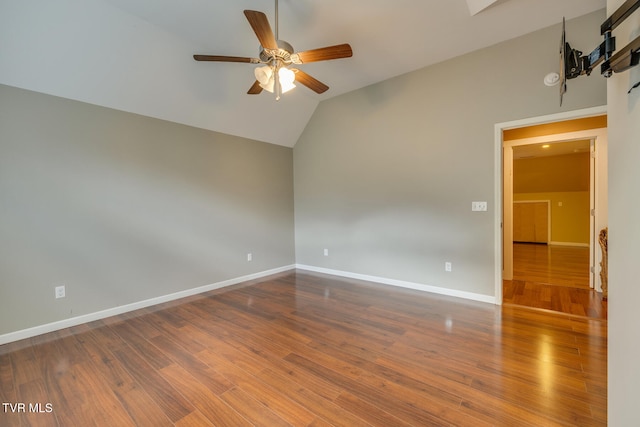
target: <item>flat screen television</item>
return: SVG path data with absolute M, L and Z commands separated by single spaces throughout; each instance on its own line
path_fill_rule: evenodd
M 565 18 L 563 17 L 561 38 L 560 43 L 560 105 L 562 105 L 563 97 L 567 90 L 566 80 L 578 77 L 585 72 L 581 51 L 572 48 L 566 40 Z

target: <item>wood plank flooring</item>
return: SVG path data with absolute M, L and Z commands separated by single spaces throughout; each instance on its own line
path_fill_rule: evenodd
M 602 300 L 602 294 L 589 288 L 589 248 L 514 243 L 514 269 L 513 280 L 503 280 L 503 303 L 518 305 L 599 319 L 607 319 L 607 301 Z
M 514 280 L 528 281 L 551 285 L 589 289 L 589 248 L 583 247 L 564 246 L 540 244 L 513 243 L 513 276 Z
M 13 412 L 7 405 L 0 409 L 0 426 L 506 426 L 605 426 L 607 417 L 607 322 L 537 312 L 513 306 L 502 307 L 308 272 L 292 271 L 271 277 L 10 344 L 0 346 L 0 401 L 14 405 L 25 403 L 26 410 Z

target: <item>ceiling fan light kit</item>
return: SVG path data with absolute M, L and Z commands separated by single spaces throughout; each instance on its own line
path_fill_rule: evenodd
M 274 34 L 266 16 L 263 12 L 248 10 L 244 10 L 245 15 L 260 43 L 260 49 L 259 58 L 212 55 L 192 55 L 196 61 L 230 62 L 238 62 L 256 64 L 264 64 L 253 70 L 256 80 L 247 93 L 253 95 L 258 94 L 265 90 L 276 94 L 276 100 L 280 99 L 281 95 L 296 87 L 294 82 L 296 81 L 319 94 L 325 92 L 329 87 L 308 74 L 298 69 L 288 68 L 293 64 L 299 64 L 352 57 L 352 50 L 350 44 L 343 44 L 331 46 L 295 53 L 293 47 L 285 41 L 278 39 L 278 0 L 275 0 L 275 7 L 276 17 Z
M 274 67 L 269 65 L 265 65 L 255 69 L 254 72 L 256 79 L 259 83 L 261 88 L 269 92 L 274 93 L 276 84 L 280 86 L 281 93 L 285 93 L 296 87 L 294 83 L 295 79 L 295 73 L 289 68 L 276 66 L 278 79 L 275 79 Z M 278 101 L 279 97 L 276 98 Z

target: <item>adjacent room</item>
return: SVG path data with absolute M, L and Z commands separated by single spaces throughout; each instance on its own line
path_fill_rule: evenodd
M 0 9 L 0 425 L 5 426 L 392 426 L 513 426 L 628 426 L 640 424 L 637 409 L 640 347 L 635 303 L 640 297 L 634 264 L 638 254 L 640 202 L 633 196 L 638 170 L 640 67 L 616 68 L 607 79 L 599 67 L 571 75 L 571 58 L 586 55 L 612 36 L 600 28 L 614 15 L 616 47 L 637 63 L 638 2 L 617 0 L 468 0 L 391 2 L 288 0 L 150 2 L 143 0 L 1 0 Z M 585 120 L 597 124 L 530 135 L 517 132 Z M 605 228 L 611 245 L 606 258 L 599 233 Z
M 513 129 L 503 132 L 503 142 L 505 153 L 503 164 L 503 206 L 505 229 L 513 229 L 513 235 L 503 241 L 505 258 L 503 304 L 512 303 L 594 318 L 607 319 L 607 283 L 604 265 L 606 261 L 599 237 L 607 232 L 608 196 L 607 186 L 608 168 L 607 162 L 608 144 L 606 116 L 592 117 Z M 513 206 L 510 212 L 504 206 Z

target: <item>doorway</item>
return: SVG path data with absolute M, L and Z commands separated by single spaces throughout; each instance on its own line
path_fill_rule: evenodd
M 606 317 L 606 305 L 603 313 L 600 305 L 601 295 L 589 288 L 600 291 L 599 264 L 601 256 L 597 242 L 598 232 L 607 224 L 606 211 L 606 109 L 602 107 L 496 125 L 496 164 L 500 166 L 500 173 L 496 173 L 496 187 L 499 205 L 496 216 L 496 241 L 500 249 L 496 256 L 496 302 L 511 303 L 515 293 L 529 292 L 529 298 L 539 298 L 526 304 L 531 306 L 581 314 L 579 306 L 582 299 L 589 317 Z M 547 270 L 543 279 L 526 282 L 520 280 L 523 273 L 520 266 L 514 279 L 514 241 L 520 239 L 513 232 L 520 233 L 522 226 L 517 224 L 520 211 L 539 211 L 541 216 L 547 205 L 547 229 L 527 238 L 535 243 L 516 244 L 515 256 L 519 262 L 524 253 L 537 258 Z M 550 186 L 558 177 L 544 177 L 540 173 L 550 167 L 543 165 L 551 160 L 533 160 L 534 158 L 555 155 L 555 161 L 570 159 L 582 162 L 583 187 L 581 192 L 574 188 L 544 188 L 545 182 Z M 523 191 L 521 187 L 514 195 L 514 163 L 527 159 L 528 167 L 536 173 L 530 174 L 528 184 L 534 186 Z M 575 174 L 570 166 L 554 168 L 568 175 L 571 182 Z M 575 285 L 585 296 L 573 295 L 567 284 Z M 538 274 L 541 267 L 528 263 Z M 548 151 L 538 156 L 531 154 L 537 151 Z M 536 248 L 536 241 L 544 243 Z M 578 221 L 577 212 L 583 212 Z M 528 224 L 529 233 L 533 226 Z M 566 183 L 569 187 L 576 184 Z M 597 306 L 589 308 L 589 304 Z

